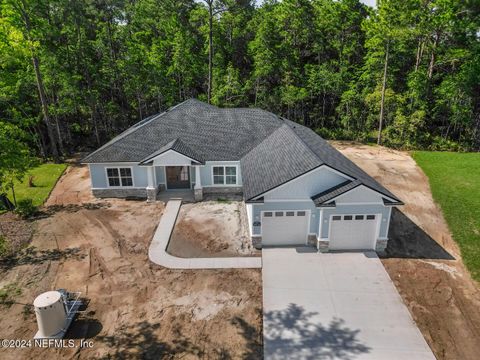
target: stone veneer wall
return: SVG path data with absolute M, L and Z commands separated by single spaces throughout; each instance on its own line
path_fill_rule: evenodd
M 329 241 L 319 240 L 318 239 L 317 247 L 320 252 L 328 252 L 329 246 Z
M 147 198 L 147 192 L 145 188 L 130 188 L 132 189 L 124 188 L 110 188 L 108 189 L 92 189 L 92 193 L 95 197 L 104 198 L 121 198 L 132 197 Z
M 376 243 L 376 246 L 375 251 L 382 254 L 384 253 L 386 248 L 388 244 L 388 239 L 378 239 Z
M 239 194 L 239 195 L 243 194 L 243 187 L 231 186 L 229 187 L 203 187 L 203 193 L 204 195 L 217 194 L 219 195 L 224 194 L 228 195 L 229 194 Z
M 257 249 L 261 249 L 262 245 L 261 246 L 262 237 L 260 236 L 252 236 L 251 238 L 253 247 L 255 247 Z
M 307 245 L 315 247 L 317 246 L 317 235 L 315 234 L 309 234 L 308 237 L 307 241 Z

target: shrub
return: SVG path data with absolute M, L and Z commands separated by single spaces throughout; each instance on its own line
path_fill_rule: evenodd
M 21 295 L 22 291 L 21 290 L 16 283 L 10 283 L 1 288 L 0 291 L 0 304 L 9 307 L 16 302 L 15 301 L 15 300 L 17 296 Z
M 15 212 L 24 218 L 28 218 L 32 217 L 37 214 L 38 210 L 38 207 L 34 205 L 32 199 L 25 199 L 19 201 L 15 210 Z
M 446 139 L 440 136 L 435 136 L 431 139 L 431 143 L 428 147 L 428 150 L 435 151 L 451 151 L 456 152 L 461 151 L 463 150 L 461 146 L 456 142 L 448 139 Z

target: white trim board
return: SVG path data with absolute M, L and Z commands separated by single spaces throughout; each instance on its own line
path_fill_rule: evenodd
M 288 184 L 289 184 L 293 183 L 306 176 L 311 175 L 312 172 L 317 171 L 323 168 L 327 168 L 330 171 L 348 180 L 354 180 L 353 178 L 336 170 L 325 164 L 316 167 L 298 176 L 279 185 L 273 188 L 262 193 L 257 195 L 253 198 L 250 200 L 255 200 L 261 197 L 263 197 L 273 191 L 280 189 Z

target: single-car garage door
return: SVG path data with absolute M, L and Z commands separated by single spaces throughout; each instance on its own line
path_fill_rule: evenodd
M 329 249 L 334 250 L 360 250 L 375 249 L 375 245 L 377 234 L 378 221 L 379 215 L 335 215 L 331 217 L 330 226 L 330 240 Z
M 307 238 L 309 214 L 309 211 L 266 211 L 262 213 L 262 245 L 302 245 L 306 244 Z

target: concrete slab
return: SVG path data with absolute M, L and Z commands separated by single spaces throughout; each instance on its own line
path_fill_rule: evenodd
M 436 359 L 414 322 L 392 282 L 375 253 L 305 253 L 292 248 L 262 249 L 263 265 L 264 346 L 265 359 L 315 359 L 319 358 L 338 359 Z

